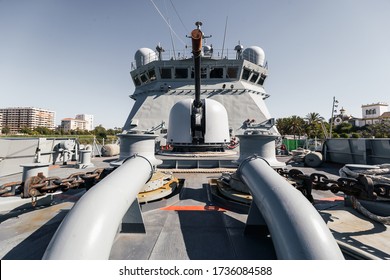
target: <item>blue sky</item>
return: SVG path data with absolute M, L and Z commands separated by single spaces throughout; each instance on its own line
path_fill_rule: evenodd
M 239 40 L 244 46 L 258 45 L 264 49 L 269 68 L 269 76 L 265 84 L 266 91 L 272 96 L 266 102 L 272 116 L 276 118 L 294 115 L 304 116 L 310 112 L 318 112 L 326 119 L 330 118 L 333 95 L 337 98 L 342 106 L 353 116 L 361 117 L 361 105 L 378 102 L 390 102 L 390 0 L 327 0 L 322 1 L 300 0 L 295 1 L 281 0 L 218 0 L 214 1 L 152 0 L 170 22 L 179 38 L 173 36 L 176 49 L 182 49 L 190 40 L 184 37 L 194 28 L 194 21 L 202 21 L 204 34 L 214 36 L 208 40 L 217 50 L 222 47 L 226 17 L 228 20 L 225 47 L 232 50 Z M 33 106 L 57 111 L 56 124 L 63 118 L 72 117 L 79 113 L 94 114 L 96 125 L 101 124 L 107 128 L 122 127 L 132 106 L 129 96 L 135 89 L 128 73 L 137 48 L 148 47 L 153 49 L 160 42 L 166 50 L 172 48 L 169 28 L 157 11 L 150 0 L 95 0 L 0 0 L 0 107 L 19 106 Z

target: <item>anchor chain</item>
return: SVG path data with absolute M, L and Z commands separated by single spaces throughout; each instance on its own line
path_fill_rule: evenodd
M 330 179 L 325 175 L 320 173 L 313 173 L 309 175 L 304 174 L 302 171 L 295 169 L 287 170 L 280 169 L 276 171 L 292 183 L 299 190 L 305 195 L 310 202 L 315 202 L 310 192 L 314 189 L 319 190 L 330 191 L 335 194 L 341 192 L 349 196 L 352 202 L 352 207 L 368 218 L 372 220 L 386 225 L 390 225 L 390 216 L 386 217 L 380 216 L 373 213 L 368 210 L 361 205 L 358 199 L 374 201 L 378 198 L 382 198 L 388 200 L 390 199 L 390 184 L 382 183 L 375 183 L 370 176 L 360 174 L 355 178 L 347 178 L 341 177 L 336 180 Z
M 292 169 L 288 170 L 278 169 L 277 172 L 284 177 L 306 196 L 313 203 L 313 198 L 310 193 L 313 189 L 317 190 L 330 191 L 335 194 L 340 193 L 356 197 L 358 199 L 375 200 L 379 197 L 381 198 L 390 199 L 390 184 L 380 183 L 374 184 L 372 179 L 364 175 L 360 175 L 356 178 L 345 178 L 341 177 L 336 180 L 334 179 L 329 179 L 326 175 L 319 173 L 313 173 L 308 175 L 297 169 Z
M 116 168 L 100 168 L 87 172 L 80 172 L 74 173 L 65 178 L 61 178 L 56 176 L 47 177 L 40 173 L 36 176 L 29 177 L 25 182 L 21 181 L 7 183 L 0 186 L 0 197 L 7 197 L 19 195 L 23 198 L 31 198 L 33 206 L 36 203 L 37 197 L 42 196 L 48 193 L 53 193 L 59 191 L 65 192 L 71 189 L 79 189 L 84 188 L 88 190 L 112 172 Z

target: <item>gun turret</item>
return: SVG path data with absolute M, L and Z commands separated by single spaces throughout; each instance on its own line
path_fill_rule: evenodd
M 201 99 L 201 73 L 202 39 L 207 38 L 200 29 L 202 22 L 195 22 L 197 28 L 191 32 L 192 48 L 194 67 L 194 77 L 195 99 L 186 99 L 178 101 L 172 108 L 170 112 L 167 138 L 167 142 L 173 146 L 174 151 L 194 152 L 195 151 L 222 151 L 227 142 L 230 138 L 229 133 L 228 118 L 226 110 L 224 106 L 218 102 L 209 98 Z

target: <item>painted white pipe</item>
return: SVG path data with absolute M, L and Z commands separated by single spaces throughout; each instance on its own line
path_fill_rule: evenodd
M 68 260 L 87 259 L 108 259 L 113 242 L 123 217 L 137 196 L 140 190 L 150 178 L 153 172 L 153 166 L 148 159 L 142 156 L 131 157 L 105 178 L 88 191 L 74 206 L 60 225 L 48 246 L 42 259 Z
M 311 259 L 324 260 L 334 260 L 344 259 L 340 249 L 330 231 L 317 211 L 306 198 L 275 171 L 269 165 L 263 158 L 252 157 L 242 162 L 239 168 L 239 173 L 242 179 L 248 186 L 252 194 L 254 200 L 265 220 L 272 238 L 278 259 L 313 260 Z

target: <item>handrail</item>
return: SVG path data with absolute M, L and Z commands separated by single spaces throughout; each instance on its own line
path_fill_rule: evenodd
M 243 181 L 249 188 L 254 200 L 266 223 L 270 232 L 278 259 L 286 259 L 309 260 L 314 259 L 329 260 L 344 259 L 340 249 L 330 231 L 317 211 L 303 195 L 272 169 L 264 159 L 256 157 L 249 157 L 240 164 L 238 171 Z
M 62 222 L 54 235 L 45 252 L 43 259 L 67 260 L 88 259 L 108 259 L 114 239 L 117 233 L 120 222 L 144 185 L 151 177 L 153 170 L 153 165 L 148 159 L 142 156 L 134 156 L 127 160 L 109 175 L 93 187 L 84 195 L 80 199 L 74 206 Z

